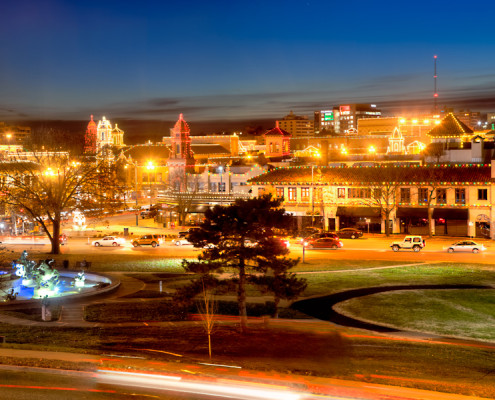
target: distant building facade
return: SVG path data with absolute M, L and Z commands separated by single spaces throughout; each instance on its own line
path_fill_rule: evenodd
M 307 116 L 299 116 L 294 114 L 292 110 L 290 113 L 283 118 L 277 121 L 280 129 L 284 130 L 290 133 L 292 137 L 311 136 L 314 134 L 314 122 L 310 120 Z
M 84 149 L 85 153 L 90 154 L 100 154 L 105 147 L 114 147 L 121 148 L 125 147 L 124 140 L 124 131 L 119 128 L 116 123 L 113 129 L 111 122 L 104 117 L 97 123 L 93 120 L 93 115 L 91 115 L 90 123 L 88 123 L 84 138 L 85 142 Z
M 0 122 L 0 144 L 13 145 L 22 145 L 26 143 L 30 139 L 31 135 L 31 128 L 26 126 L 20 126 L 8 125 L 4 122 Z

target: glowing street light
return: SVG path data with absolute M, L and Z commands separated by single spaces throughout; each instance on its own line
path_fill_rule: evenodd
M 45 170 L 44 175 L 51 177 L 55 176 L 55 173 L 51 167 L 49 167 Z
M 137 161 L 134 162 L 128 161 L 134 168 L 135 194 L 135 198 L 136 218 L 136 226 L 140 225 L 139 224 L 139 219 L 138 208 L 139 210 L 138 201 L 138 192 L 137 173 Z M 126 164 L 124 168 L 127 169 L 128 166 Z

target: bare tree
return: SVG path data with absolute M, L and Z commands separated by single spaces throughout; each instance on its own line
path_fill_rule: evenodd
M 27 159 L 21 152 L 16 159 L 0 165 L 1 173 L 0 189 L 4 195 L 1 200 L 5 204 L 11 207 L 14 212 L 22 212 L 31 216 L 33 220 L 39 224 L 50 240 L 52 254 L 60 254 L 60 241 L 62 212 L 79 208 L 101 212 L 106 207 L 118 201 L 120 196 L 116 194 L 113 182 L 114 178 L 107 160 L 97 162 L 83 163 L 72 161 L 67 153 L 59 152 L 32 152 Z
M 198 307 L 208 339 L 209 359 L 212 360 L 212 350 L 211 337 L 213 332 L 216 319 L 217 304 L 214 298 L 213 290 L 206 284 L 204 279 L 201 280 L 202 285 L 202 289 L 201 298 L 200 302 L 198 303 Z
M 402 167 L 386 167 L 379 170 L 371 168 L 367 171 L 370 175 L 367 186 L 364 190 L 367 192 L 362 197 L 361 203 L 366 205 L 379 208 L 381 217 L 385 224 L 385 232 L 386 236 L 390 236 L 390 228 L 389 224 L 390 216 L 397 207 L 397 201 L 398 191 L 401 185 L 401 173 L 403 169 Z

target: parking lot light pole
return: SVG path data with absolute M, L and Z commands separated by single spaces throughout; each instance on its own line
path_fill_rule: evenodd
M 139 224 L 139 214 L 138 209 L 139 211 L 138 200 L 138 192 L 137 187 L 138 189 L 137 182 L 137 160 L 134 164 L 135 180 L 135 190 L 136 214 L 136 228 Z

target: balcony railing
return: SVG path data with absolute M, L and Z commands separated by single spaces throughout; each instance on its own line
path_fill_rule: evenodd
M 157 198 L 161 201 L 166 202 L 170 202 L 189 201 L 196 204 L 203 203 L 223 203 L 228 204 L 232 203 L 238 199 L 248 199 L 252 197 L 252 194 L 248 193 L 230 192 L 231 193 L 211 192 L 172 192 L 168 191 L 163 193 L 158 193 Z

